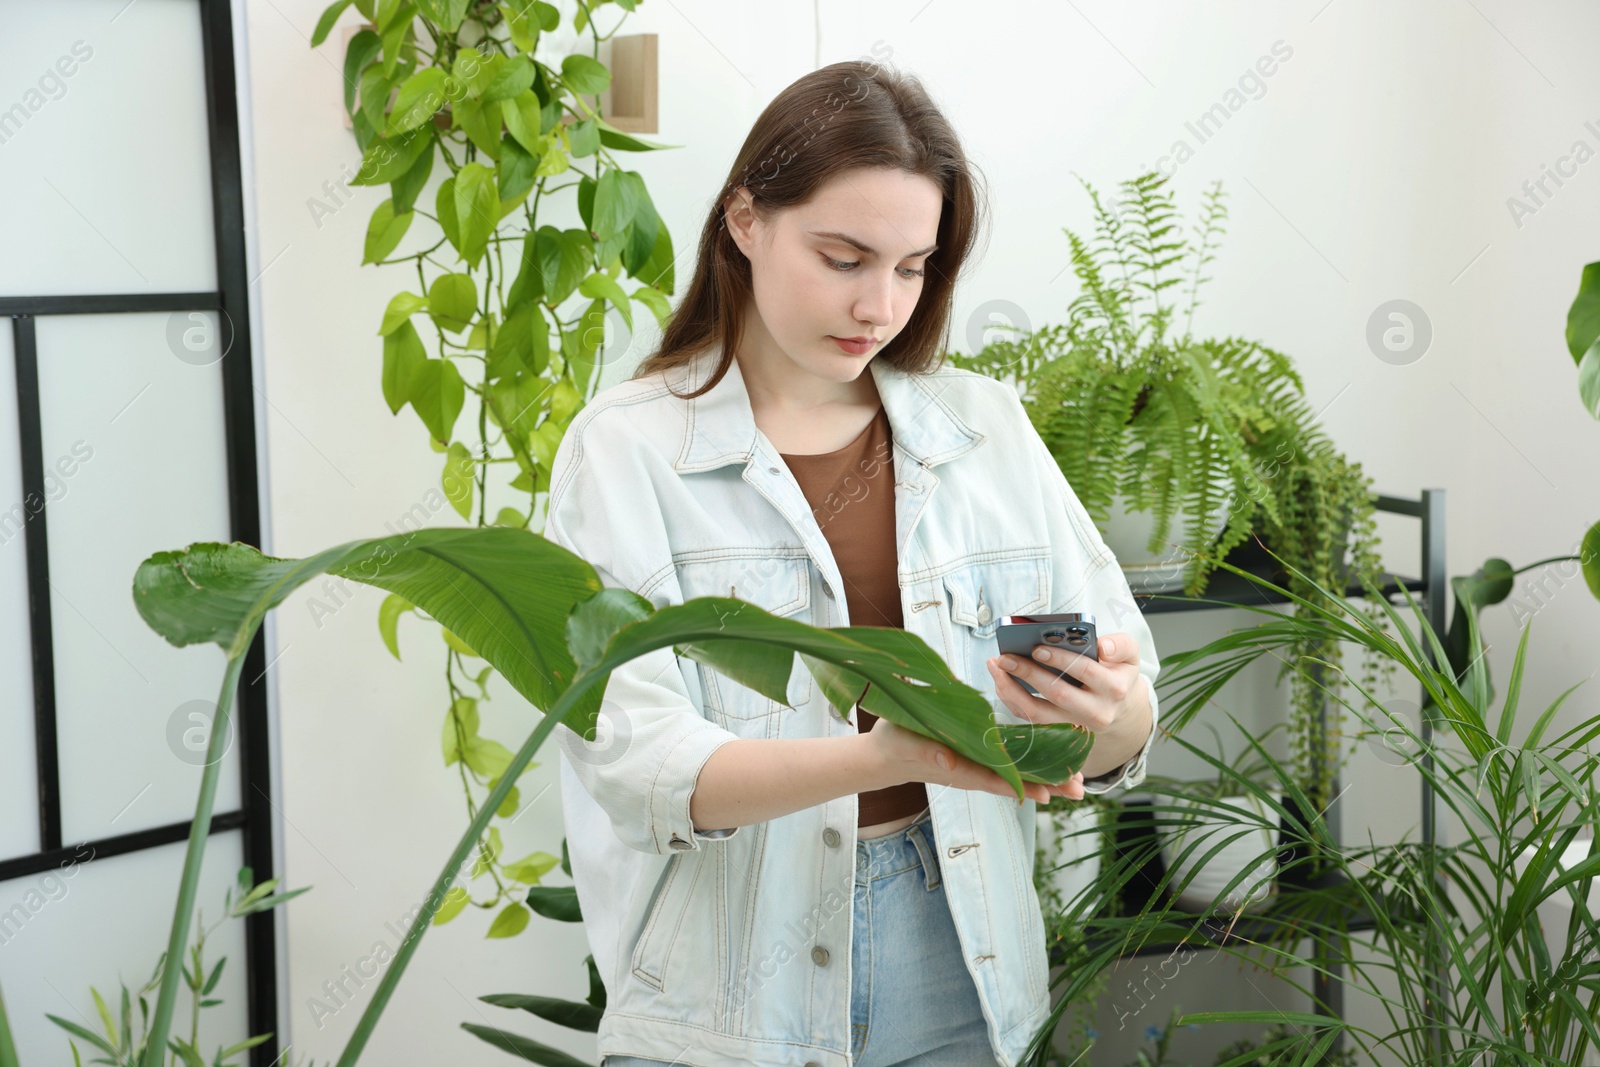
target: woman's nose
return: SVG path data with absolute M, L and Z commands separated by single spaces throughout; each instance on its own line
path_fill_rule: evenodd
M 892 320 L 892 278 L 881 275 L 872 275 L 863 282 L 863 288 L 858 294 L 855 310 L 855 315 L 858 321 L 867 322 L 879 327 L 887 326 Z

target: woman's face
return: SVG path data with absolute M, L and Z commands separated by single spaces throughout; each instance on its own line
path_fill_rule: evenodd
M 934 249 L 942 205 L 942 192 L 930 178 L 895 169 L 874 168 L 844 171 L 824 183 L 808 202 L 770 214 L 764 222 L 749 211 L 750 191 L 740 187 L 726 202 L 727 225 L 752 266 L 754 315 L 748 315 L 739 353 L 772 371 L 779 381 L 806 374 L 834 383 L 854 382 L 874 356 L 906 326 L 922 291 L 927 258 Z M 853 352 L 833 339 L 868 338 L 871 343 Z

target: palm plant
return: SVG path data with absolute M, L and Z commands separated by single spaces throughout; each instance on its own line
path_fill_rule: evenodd
M 1600 803 L 1593 789 L 1600 760 L 1589 749 L 1600 733 L 1600 713 L 1551 738 L 1552 725 L 1577 684 L 1557 695 L 1516 740 L 1531 624 L 1523 627 L 1501 707 L 1492 709 L 1485 668 L 1477 662 L 1459 680 L 1417 601 L 1403 588 L 1416 628 L 1368 584 L 1389 625 L 1375 626 L 1332 589 L 1319 590 L 1331 608 L 1221 561 L 1221 566 L 1293 602 L 1299 614 L 1253 605 L 1263 622 L 1168 658 L 1170 729 L 1178 730 L 1242 668 L 1263 654 L 1281 655 L 1306 640 L 1354 642 L 1395 663 L 1419 684 L 1452 743 L 1439 743 L 1426 719 L 1419 732 L 1359 683 L 1357 701 L 1327 691 L 1376 735 L 1395 738 L 1454 820 L 1454 844 L 1404 838 L 1397 846 L 1343 845 L 1293 776 L 1235 719 L 1242 739 L 1272 771 L 1265 783 L 1175 735 L 1169 739 L 1206 762 L 1237 791 L 1261 798 L 1280 832 L 1280 883 L 1301 883 L 1264 914 L 1196 922 L 1162 902 L 1182 887 L 1164 879 L 1137 914 L 1099 919 L 1085 902 L 1087 951 L 1067 980 L 1069 996 L 1087 973 L 1140 946 L 1170 945 L 1181 967 L 1202 943 L 1270 968 L 1311 1000 L 1311 1012 L 1212 1012 L 1186 1015 L 1184 1023 L 1282 1023 L 1291 1028 L 1271 1049 L 1277 1063 L 1314 1064 L 1344 1037 L 1370 1057 L 1382 1053 L 1406 1064 L 1576 1064 L 1600 1044 L 1600 925 L 1587 903 L 1600 868 L 1600 852 L 1591 839 L 1586 857 L 1572 863 L 1569 849 L 1594 827 Z M 1360 990 L 1379 1006 L 1385 1022 L 1374 1028 L 1352 1025 L 1291 975 L 1301 968 Z M 1104 869 L 1097 891 L 1104 899 L 1120 895 L 1149 862 L 1149 847 L 1127 851 Z M 1563 949 L 1551 952 L 1537 908 L 1546 901 L 1571 901 Z M 1025 1063 L 1041 1065 L 1061 1007 L 1037 1035 Z M 1231 813 L 1241 835 L 1254 830 L 1250 815 Z M 1295 663 L 1309 677 L 1333 665 Z

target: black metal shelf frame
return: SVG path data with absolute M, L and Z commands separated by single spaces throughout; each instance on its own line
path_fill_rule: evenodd
M 1427 623 L 1441 638 L 1445 631 L 1446 550 L 1444 489 L 1424 489 L 1417 499 L 1378 494 L 1373 503 L 1377 510 L 1420 519 L 1421 578 L 1408 578 L 1385 572 L 1374 583 L 1385 597 L 1401 596 L 1403 586 L 1420 605 Z M 1219 570 L 1210 576 L 1204 598 L 1148 593 L 1135 593 L 1135 600 L 1144 614 L 1220 609 L 1231 605 L 1263 605 L 1288 601 L 1233 573 Z M 1421 838 L 1425 847 L 1436 842 L 1436 799 L 1426 771 L 1432 769 L 1431 726 L 1426 716 L 1422 722 Z M 1313 994 L 1341 1018 L 1344 1013 L 1343 983 L 1337 978 L 1338 964 L 1325 961 L 1326 971 L 1313 975 Z M 1248 541 L 1228 557 L 1231 564 L 1284 585 L 1270 556 L 1250 549 Z M 1218 948 L 1220 933 L 1210 916 L 1193 916 L 1191 948 L 1202 949 Z M 1147 900 L 1161 883 L 1159 857 L 1124 888 L 1143 887 Z M 1446 999 L 1441 960 L 1428 996 L 1430 1018 L 1440 1018 Z M 1248 918 L 1229 928 L 1231 938 L 1252 937 L 1270 927 L 1270 920 L 1250 922 Z M 1178 942 L 1164 939 L 1144 944 L 1123 955 L 1127 958 L 1170 952 Z M 1336 801 L 1323 815 L 1334 840 L 1342 840 L 1340 810 Z M 1347 926 L 1352 932 L 1372 928 L 1371 919 L 1353 919 Z M 1358 582 L 1345 589 L 1346 598 L 1365 597 L 1366 591 Z M 1124 909 L 1137 912 L 1145 900 L 1124 900 Z M 1141 834 L 1150 834 L 1151 818 L 1142 815 Z M 1428 663 L 1438 666 L 1429 644 L 1426 648 Z M 1335 799 L 1339 796 L 1338 775 L 1332 779 Z M 1294 886 L 1282 885 L 1279 892 L 1294 893 Z M 1336 1051 L 1342 1043 L 1342 1033 L 1332 1046 Z M 1129 831 L 1119 827 L 1123 840 Z M 1058 953 L 1051 965 L 1061 962 Z
M 232 18 L 228 0 L 196 0 L 201 26 L 217 286 L 212 292 L 0 296 L 0 314 L 11 319 L 17 387 L 19 449 L 24 499 L 46 500 L 36 327 L 37 318 L 62 315 L 216 310 L 231 344 L 221 362 L 230 537 L 253 545 L 261 543 L 247 261 Z M 33 854 L 0 860 L 0 882 L 54 869 L 77 852 L 63 843 L 47 530 L 47 505 L 23 522 L 33 683 L 40 850 Z M 246 657 L 235 710 L 240 764 L 241 809 L 214 815 L 209 833 L 240 831 L 243 857 L 259 882 L 275 874 L 265 643 L 259 631 Z M 269 909 L 244 918 L 249 1033 L 279 1032 L 274 910 Z M 165 846 L 187 839 L 190 824 L 185 821 L 88 842 L 98 859 Z M 278 1035 L 250 1051 L 252 1067 L 267 1067 L 280 1057 Z

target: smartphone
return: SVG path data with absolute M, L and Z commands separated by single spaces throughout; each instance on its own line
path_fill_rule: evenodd
M 1098 646 L 1094 615 L 1090 613 L 1063 613 L 1055 614 L 1003 616 L 997 629 L 998 654 L 1009 654 L 1028 661 L 1044 669 L 1053 671 L 1073 685 L 1083 689 L 1082 685 L 1064 670 L 1033 659 L 1033 649 L 1040 644 L 1096 659 Z M 1027 681 L 1017 677 L 1018 682 L 1033 696 L 1041 696 Z

